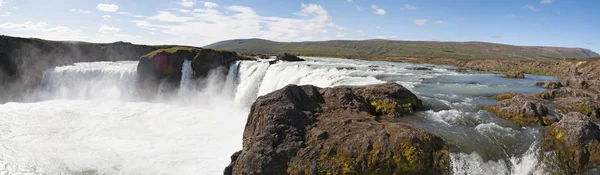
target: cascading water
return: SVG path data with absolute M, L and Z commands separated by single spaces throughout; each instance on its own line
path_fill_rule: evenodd
M 305 58 L 306 62 L 280 62 L 272 65 L 267 62 L 243 61 L 232 64 L 226 77 L 221 77 L 219 73 L 210 73 L 206 79 L 194 80 L 190 61 L 186 60 L 183 66 L 179 96 L 167 101 L 140 101 L 136 97 L 136 62 L 107 62 L 83 63 L 51 69 L 45 72 L 42 88 L 33 95 L 35 100 L 30 103 L 8 103 L 0 105 L 0 172 L 46 174 L 221 174 L 232 153 L 241 149 L 243 131 L 249 107 L 255 99 L 290 84 L 310 84 L 322 87 L 345 85 L 363 85 L 394 81 L 414 91 L 432 110 L 417 113 L 415 117 L 402 118 L 398 120 L 426 130 L 456 144 L 451 154 L 455 174 L 544 174 L 537 162 L 537 152 L 541 136 L 538 128 L 519 128 L 479 109 L 480 106 L 496 103 L 488 96 L 507 91 L 526 93 L 544 91 L 532 85 L 537 81 L 551 79 L 543 76 L 536 76 L 523 80 L 510 80 L 491 73 L 458 73 L 451 71 L 452 67 L 438 66 L 429 71 L 417 71 L 407 69 L 413 66 L 433 66 L 398 63 L 361 61 L 342 59 Z M 205 86 L 194 87 L 199 83 Z
M 59 67 L 47 70 L 43 74 L 42 87 L 43 91 L 38 92 L 37 97 L 41 97 L 45 99 L 91 99 L 116 100 L 131 97 L 130 95 L 135 93 L 135 85 L 137 78 L 137 62 L 131 61 L 124 61 L 122 62 L 106 62 L 84 63 L 75 63 L 74 65 Z
M 193 62 L 189 59 L 186 59 L 183 64 L 182 69 L 182 75 L 180 83 L 180 89 L 179 94 L 182 95 L 183 95 L 192 91 L 192 81 L 194 77 L 194 72 L 191 65 L 192 63 Z

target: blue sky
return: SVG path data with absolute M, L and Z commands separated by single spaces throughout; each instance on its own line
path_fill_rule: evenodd
M 103 42 L 126 41 L 141 44 L 174 44 L 202 46 L 223 40 L 243 38 L 261 38 L 278 41 L 310 41 L 348 39 L 354 40 L 369 39 L 415 40 L 422 41 L 480 41 L 520 45 L 578 47 L 591 49 L 600 53 L 600 32 L 596 32 L 600 27 L 600 13 L 596 12 L 600 5 L 600 1 L 594 0 L 306 0 L 302 1 L 290 0 L 281 1 L 267 0 L 212 0 L 208 1 L 192 0 L 6 0 L 0 0 L 0 34 L 25 37 L 33 37 L 56 40 L 77 40 L 93 42 Z

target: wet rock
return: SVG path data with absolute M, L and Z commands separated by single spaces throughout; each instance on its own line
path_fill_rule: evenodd
M 504 93 L 494 96 L 495 99 L 499 100 L 503 100 L 510 99 L 518 95 L 517 93 L 511 92 L 508 92 Z
M 277 56 L 277 60 L 292 62 L 302 61 L 306 61 L 305 60 L 300 58 L 295 55 L 290 54 L 286 53 L 282 53 L 284 54 L 281 54 Z
M 155 94 L 158 90 L 159 86 L 171 88 L 163 88 L 166 92 L 171 91 L 179 87 L 182 74 L 182 67 L 185 60 L 188 59 L 192 60 L 191 66 L 194 73 L 195 78 L 203 78 L 207 76 L 210 71 L 220 69 L 223 74 L 227 73 L 230 64 L 237 60 L 248 60 L 248 57 L 241 56 L 234 52 L 190 47 L 172 47 L 170 48 L 156 50 L 141 57 L 137 68 L 140 84 L 140 89 L 145 90 L 146 95 Z
M 553 105 L 558 109 L 557 111 L 563 114 L 566 114 L 570 112 L 580 112 L 595 119 L 600 119 L 600 95 L 595 93 L 588 90 L 580 89 L 576 89 L 567 87 L 563 88 L 540 93 L 533 96 L 545 100 L 549 103 Z
M 525 78 L 524 74 L 520 72 L 510 71 L 505 73 L 501 76 L 504 78 L 520 79 L 521 79 Z
M 441 138 L 409 125 L 378 120 L 380 115 L 390 115 L 394 117 L 400 117 L 422 109 L 421 101 L 412 93 L 400 85 L 394 84 L 384 84 L 362 87 L 349 87 L 319 88 L 312 86 L 300 86 L 292 85 L 258 98 L 251 108 L 243 138 L 243 149 L 226 169 L 225 174 L 440 174 L 449 173 L 450 160 L 444 142 Z
M 576 174 L 581 173 L 588 169 L 600 166 L 600 141 L 600 130 L 598 126 L 589 119 L 589 117 L 577 112 L 573 112 L 564 116 L 562 120 L 546 128 L 545 137 L 541 149 L 544 161 L 551 164 L 556 174 Z
M 410 68 L 406 68 L 409 70 L 432 70 L 432 68 L 424 67 L 414 67 Z
M 527 97 L 522 95 L 518 95 L 510 99 L 500 101 L 497 105 L 485 107 L 484 109 L 496 115 L 497 116 L 513 122 L 521 126 L 533 126 L 538 125 L 547 126 L 543 118 L 548 115 L 548 108 L 543 104 L 535 100 L 527 98 Z
M 538 82 L 537 81 L 536 86 L 538 86 L 549 89 L 559 89 L 563 86 L 561 82 L 551 81 L 547 81 L 549 82 Z

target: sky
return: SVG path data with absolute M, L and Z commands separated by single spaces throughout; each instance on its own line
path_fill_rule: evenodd
M 103 43 L 121 41 L 143 44 L 169 44 L 203 46 L 223 40 L 253 38 L 259 38 L 283 42 L 300 41 L 385 39 L 396 40 L 423 41 L 481 41 L 516 45 L 572 47 L 587 48 L 600 53 L 600 13 L 596 13 L 600 5 L 600 1 L 596 0 L 276 0 L 114 0 L 0 0 L 0 35 L 40 38 L 54 40 L 99 42 Z

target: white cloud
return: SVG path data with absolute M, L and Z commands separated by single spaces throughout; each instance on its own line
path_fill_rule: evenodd
M 118 28 L 111 27 L 107 25 L 103 25 L 99 28 L 98 32 L 102 34 L 115 34 L 120 32 L 121 30 L 122 29 Z
M 357 30 L 356 33 L 363 33 L 363 31 L 361 30 Z
M 403 8 L 400 9 L 405 10 L 417 10 L 418 8 L 418 7 L 408 4 L 404 4 Z
M 107 19 L 109 19 L 113 17 L 110 15 L 103 15 L 102 18 Z
M 594 44 L 592 42 L 587 40 L 583 40 L 583 42 L 582 40 L 583 44 L 590 45 Z
M 26 32 L 26 37 L 31 37 L 48 39 L 55 40 L 84 40 L 89 38 L 82 37 L 80 30 L 74 30 L 67 27 L 62 26 L 50 27 L 47 23 L 43 22 L 35 22 L 29 21 L 21 24 L 8 22 L 6 23 L 0 24 L 0 29 L 12 30 L 19 33 Z
M 0 0 L 0 7 L 4 4 L 4 0 Z
M 12 13 L 10 12 L 6 12 L 1 14 L 0 13 L 0 17 L 7 17 L 12 15 Z
M 168 41 L 162 41 L 163 44 L 169 44 L 173 43 L 178 44 L 200 46 L 223 40 L 245 38 L 261 38 L 282 41 L 307 41 L 316 39 L 321 40 L 326 37 L 346 35 L 343 27 L 335 24 L 324 7 L 316 4 L 301 4 L 301 8 L 294 17 L 289 18 L 272 16 L 261 16 L 250 7 L 240 6 L 225 6 L 222 11 L 215 9 L 196 9 L 192 12 L 188 14 L 178 14 L 175 21 L 160 18 L 161 12 L 152 19 L 148 18 L 140 20 L 134 20 L 135 25 L 143 29 L 151 31 L 168 38 Z M 165 16 L 164 11 L 161 16 Z
M 507 17 L 514 18 L 518 18 L 518 16 L 514 14 L 508 14 Z
M 355 8 L 359 11 L 363 11 L 363 10 L 360 6 L 356 5 L 355 4 Z
M 91 13 L 91 11 L 82 9 L 72 9 L 69 11 L 73 12 L 77 12 L 87 14 Z
M 189 8 L 194 6 L 197 4 L 193 1 L 195 0 L 183 0 L 180 2 L 179 3 L 181 6 Z
M 379 26 L 376 26 L 375 29 L 378 30 L 382 30 L 383 28 Z
M 204 4 L 205 7 L 208 8 L 212 8 L 210 9 L 214 8 L 217 8 L 219 5 L 217 3 L 205 1 Z
M 119 7 L 118 5 L 114 4 L 98 4 L 96 8 L 101 11 L 108 12 L 114 12 L 118 11 Z
M 191 20 L 194 18 L 189 17 L 185 17 L 177 16 L 169 12 L 163 11 L 159 11 L 159 14 L 152 16 L 148 17 L 148 19 L 153 20 L 155 20 L 163 22 L 186 22 Z
M 353 3 L 355 1 L 353 0 L 347 0 L 347 2 Z
M 121 15 L 125 15 L 130 17 L 141 18 L 145 17 L 146 16 L 140 15 L 135 15 L 131 13 L 127 12 L 117 12 L 117 14 Z
M 386 11 L 385 10 L 380 8 L 376 5 L 372 5 L 372 9 L 375 11 L 373 13 L 377 15 L 385 15 L 386 13 Z
M 524 8 L 534 11 L 538 11 L 541 10 L 536 7 L 531 5 L 524 5 Z
M 439 20 L 432 23 L 435 24 L 440 25 L 445 24 L 445 21 L 441 20 Z
M 420 26 L 422 26 L 426 24 L 427 22 L 427 20 L 425 19 L 417 19 L 413 21 L 414 24 Z
M 16 10 L 19 10 L 20 8 L 16 6 L 11 7 Z
M 541 3 L 544 4 L 549 4 L 553 3 L 554 0 L 542 0 Z

